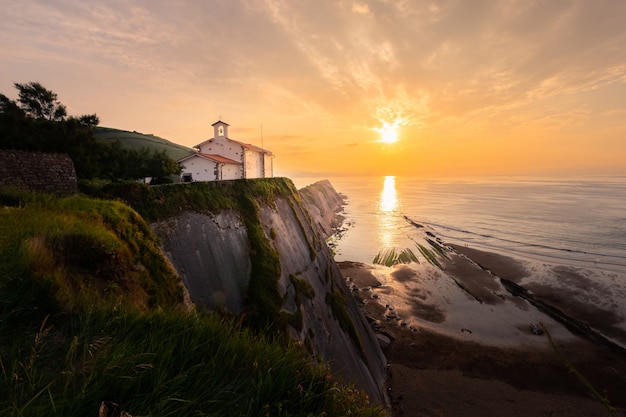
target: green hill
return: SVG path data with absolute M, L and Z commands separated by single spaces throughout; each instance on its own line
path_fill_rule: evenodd
M 123 146 L 129 147 L 139 151 L 142 148 L 148 148 L 151 153 L 154 150 L 160 151 L 165 150 L 168 156 L 176 161 L 194 152 L 193 149 L 174 143 L 166 139 L 150 134 L 144 134 L 133 131 L 134 132 L 105 127 L 94 127 L 94 133 L 97 139 L 109 141 L 119 140 Z

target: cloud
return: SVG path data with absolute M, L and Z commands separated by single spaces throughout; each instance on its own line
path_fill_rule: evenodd
M 358 14 L 362 14 L 366 15 L 371 13 L 368 4 L 357 3 L 353 3 L 352 6 L 352 11 Z
M 129 128 L 157 132 L 153 126 L 169 125 L 168 132 L 184 131 L 186 136 L 196 136 L 189 129 L 209 121 L 191 121 L 203 115 L 226 114 L 235 125 L 251 129 L 261 123 L 285 129 L 285 135 L 335 137 L 339 144 L 350 144 L 384 121 L 402 120 L 411 130 L 441 135 L 451 132 L 459 136 L 515 126 L 557 130 L 577 121 L 591 129 L 595 114 L 611 114 L 615 99 L 609 92 L 626 84 L 626 31 L 623 24 L 626 2 L 610 0 L 573 0 L 565 2 L 522 0 L 428 1 L 396 0 L 295 2 L 287 0 L 223 0 L 210 2 L 151 0 L 124 1 L 24 0 L 4 3 L 0 21 L 0 87 L 12 89 L 12 82 L 35 79 L 73 99 L 67 104 L 96 103 L 103 123 L 143 123 Z M 593 92 L 594 103 L 587 101 Z

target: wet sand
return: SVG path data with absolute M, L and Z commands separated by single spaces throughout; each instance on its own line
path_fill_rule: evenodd
M 498 276 L 518 283 L 529 275 L 523 263 L 506 256 L 464 247 L 453 247 L 441 270 L 422 264 L 413 267 L 399 266 L 390 268 L 350 262 L 339 262 L 343 275 L 353 288 L 353 294 L 363 302 L 363 309 L 378 334 L 382 334 L 392 342 L 383 349 L 390 364 L 389 392 L 393 406 L 393 415 L 429 417 L 450 416 L 611 416 L 604 405 L 592 397 L 589 390 L 568 367 L 568 362 L 602 395 L 607 397 L 618 416 L 626 416 L 626 356 L 573 334 L 525 301 L 510 294 L 500 283 Z M 558 351 L 550 343 L 546 335 L 535 334 L 529 323 L 546 323 Z M 563 309 L 568 301 L 553 295 Z M 554 289 L 545 286 L 543 296 L 547 298 Z M 410 300 L 400 295 L 405 292 L 411 292 Z

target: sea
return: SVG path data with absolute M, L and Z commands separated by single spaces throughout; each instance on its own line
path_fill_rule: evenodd
M 417 263 L 391 267 L 376 264 L 375 257 L 393 251 L 406 253 L 407 248 L 421 257 L 420 245 L 426 248 L 433 235 L 439 243 L 459 245 L 508 256 L 524 268 L 525 275 L 517 284 L 557 296 L 581 320 L 626 350 L 626 177 L 586 177 L 564 178 L 510 177 L 452 178 L 438 179 L 411 177 L 388 176 L 384 177 L 326 177 L 338 192 L 345 196 L 343 227 L 330 239 L 336 261 L 363 262 L 384 286 L 375 290 L 380 302 L 394 307 L 405 323 L 414 329 L 427 328 L 456 337 L 465 337 L 485 343 L 520 346 L 544 343 L 543 339 L 535 339 L 520 331 L 529 323 L 540 322 L 546 324 L 554 337 L 565 340 L 573 336 L 566 329 L 535 310 L 522 308 L 512 301 L 498 306 L 467 302 L 467 295 L 459 291 L 453 280 L 440 279 L 443 275 L 422 259 Z M 418 313 L 427 304 L 445 312 L 444 322 L 434 322 Z M 394 272 L 399 267 L 415 271 L 415 280 L 395 279 Z M 296 178 L 293 183 L 300 188 L 323 178 Z M 459 333 L 459 329 L 471 329 L 471 335 Z
M 416 228 L 408 220 L 428 226 L 442 241 L 510 255 L 518 258 L 532 259 L 577 267 L 614 271 L 626 280 L 626 177 L 579 177 L 557 178 L 515 177 L 492 177 L 441 179 L 393 176 L 373 177 L 294 178 L 294 182 L 298 189 L 321 179 L 328 179 L 336 190 L 346 197 L 344 226 L 335 244 L 335 260 L 371 263 L 377 254 L 387 249 L 415 248 Z

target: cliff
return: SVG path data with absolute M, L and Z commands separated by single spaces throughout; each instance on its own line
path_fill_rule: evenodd
M 343 196 L 336 192 L 329 180 L 323 180 L 307 186 L 299 190 L 302 200 L 312 217 L 312 224 L 318 226 L 324 235 L 328 237 L 340 226 L 343 219 L 338 213 L 342 210 L 345 200 Z
M 359 386 L 372 388 L 373 374 L 358 357 L 361 352 L 371 366 L 377 360 L 368 345 L 367 335 L 358 334 L 359 322 L 352 323 L 348 303 L 335 283 L 309 282 L 300 276 L 289 275 L 287 294 L 281 298 L 282 257 L 269 241 L 279 239 L 277 230 L 260 223 L 265 211 L 282 210 L 279 196 L 292 196 L 297 213 L 290 217 L 292 221 L 305 213 L 297 204 L 297 194 L 287 181 L 276 180 L 186 187 L 148 187 L 137 184 L 117 184 L 118 192 L 147 215 L 143 217 L 123 202 L 79 196 L 56 197 L 11 187 L 0 191 L 0 334 L 11 336 L 0 338 L 3 366 L 12 376 L 4 379 L 0 405 L 4 415 L 55 416 L 80 415 L 224 415 L 235 416 L 266 415 L 384 415 L 383 408 L 372 406 L 363 392 L 357 391 L 294 343 L 286 343 L 289 332 L 297 338 L 309 337 L 308 349 L 362 368 L 346 375 L 363 381 Z M 190 212 L 210 217 L 210 208 L 218 219 L 222 213 L 239 218 L 234 233 L 245 237 L 250 273 L 244 282 L 241 318 L 190 307 L 180 277 L 162 253 L 161 244 L 146 220 L 149 216 L 154 224 Z M 326 348 L 324 336 L 346 348 L 345 358 L 339 355 L 337 348 Z M 348 337 L 341 329 L 352 329 Z M 329 283 L 333 292 L 325 293 Z
M 325 241 L 333 219 L 343 200 L 328 182 L 317 184 L 299 194 L 289 179 L 272 179 L 232 181 L 220 183 L 196 183 L 127 190 L 119 194 L 147 218 L 151 219 L 151 227 L 162 242 L 162 249 L 182 279 L 194 304 L 245 316 L 264 324 L 268 331 L 285 329 L 289 335 L 330 366 L 332 370 L 365 391 L 377 402 L 385 404 L 386 361 L 375 336 L 350 293 Z M 150 201 L 163 201 L 159 208 Z

